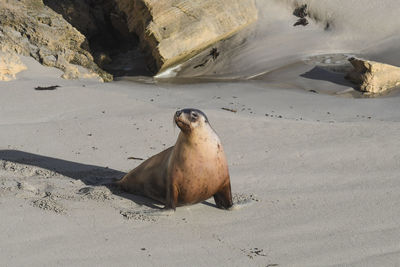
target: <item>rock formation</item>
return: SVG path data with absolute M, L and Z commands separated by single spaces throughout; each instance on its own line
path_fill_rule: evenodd
M 21 71 L 25 70 L 26 66 L 22 63 L 18 56 L 12 53 L 0 52 L 0 81 L 9 81 L 15 79 L 16 77 L 15 75 Z
M 161 1 L 157 0 L 116 0 L 120 8 L 126 15 L 129 30 L 138 34 L 142 44 L 152 57 L 153 61 L 150 67 L 154 72 L 160 72 L 199 53 L 219 41 L 228 38 L 256 21 L 258 14 L 254 0 L 165 0 Z
M 0 51 L 33 57 L 44 65 L 58 68 L 64 71 L 63 78 L 79 78 L 96 75 L 105 81 L 110 81 L 114 78 L 110 73 L 117 75 L 150 75 L 149 71 L 144 69 L 144 60 L 148 58 L 147 65 L 153 74 L 182 62 L 204 51 L 220 40 L 226 40 L 257 20 L 257 12 L 255 0 L 106 0 L 99 1 L 92 0 L 0 0 Z M 141 47 L 146 53 L 139 52 L 139 42 Z M 90 72 L 82 71 L 82 67 Z
M 125 13 L 122 12 L 114 0 L 42 0 L 45 4 L 59 14 L 82 34 L 86 37 L 90 51 L 97 65 L 108 72 L 116 76 L 127 75 L 141 75 L 150 74 L 146 69 L 146 65 L 144 62 L 145 55 L 139 50 L 139 41 L 136 34 L 128 30 Z
M 80 72 L 78 66 L 82 66 L 105 81 L 112 81 L 112 76 L 101 69 L 94 63 L 92 55 L 90 54 L 86 38 L 77 30 L 73 27 L 58 14 L 43 4 L 42 0 L 2 0 L 0 3 L 0 50 L 11 53 L 16 53 L 27 56 L 31 56 L 43 64 L 49 66 L 58 68 L 64 71 L 63 78 L 80 78 Z
M 353 58 L 348 61 L 353 65 L 354 69 L 347 74 L 346 78 L 354 83 L 358 86 L 360 91 L 364 92 L 373 93 L 381 93 L 395 87 L 400 86 L 400 68 L 395 66 L 390 65 L 377 62 Z

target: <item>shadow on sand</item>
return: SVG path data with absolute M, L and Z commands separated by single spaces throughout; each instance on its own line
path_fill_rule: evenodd
M 350 87 L 355 87 L 355 85 L 349 81 L 344 78 L 345 77 L 344 73 L 327 70 L 321 67 L 315 66 L 317 67 L 315 67 L 309 71 L 302 74 L 300 76 L 308 79 L 317 80 L 327 81 L 336 84 L 343 86 Z
M 80 180 L 88 186 L 106 186 L 113 194 L 130 200 L 139 205 L 143 205 L 155 209 L 160 209 L 158 202 L 145 197 L 135 195 L 123 192 L 112 182 L 123 177 L 126 173 L 106 167 L 85 164 L 39 155 L 17 150 L 0 150 L 0 160 L 8 161 L 14 163 L 28 165 L 48 170 L 73 179 Z
M 13 163 L 22 164 L 49 170 L 59 174 L 76 180 L 80 180 L 88 186 L 105 186 L 115 195 L 128 199 L 141 206 L 146 206 L 155 209 L 160 209 L 160 205 L 164 205 L 149 198 L 131 194 L 122 191 L 112 182 L 123 177 L 127 173 L 105 167 L 85 164 L 39 155 L 17 150 L 0 150 L 0 160 L 8 161 Z M 203 200 L 202 204 L 216 208 L 215 204 Z

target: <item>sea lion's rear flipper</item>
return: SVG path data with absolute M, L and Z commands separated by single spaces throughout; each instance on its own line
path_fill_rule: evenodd
M 119 188 L 120 186 L 119 182 L 123 179 L 121 178 L 111 178 L 109 179 L 108 179 L 104 181 L 102 181 L 99 183 L 94 184 L 94 185 L 99 186 L 104 186 L 114 188 Z
M 229 182 L 228 184 L 223 187 L 214 195 L 214 199 L 217 206 L 219 208 L 223 209 L 227 209 L 231 208 L 233 204 L 231 190 L 231 186 Z

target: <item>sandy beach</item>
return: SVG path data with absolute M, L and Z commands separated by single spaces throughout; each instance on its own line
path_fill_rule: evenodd
M 276 88 L 257 83 L 208 83 L 193 85 L 145 84 L 123 81 L 102 84 L 95 81 L 69 81 L 58 78 L 58 70 L 45 68 L 27 58 L 31 69 L 47 75 L 38 76 L 33 72 L 21 73 L 18 80 L 1 85 L 1 208 L 1 260 L 7 266 L 128 265 L 133 261 L 136 266 L 150 265 L 228 265 L 331 266 L 340 265 L 363 266 L 394 266 L 399 263 L 399 199 L 398 195 L 400 154 L 399 150 L 400 110 L 398 97 L 358 99 L 319 94 L 288 88 Z M 101 183 L 128 171 L 141 162 L 128 157 L 146 158 L 174 144 L 179 130 L 171 124 L 174 111 L 189 105 L 198 107 L 206 113 L 225 146 L 229 164 L 234 198 L 239 205 L 233 212 L 216 209 L 212 201 L 182 208 L 168 216 L 159 216 L 149 200 L 126 194 L 115 195 Z M 36 91 L 33 87 L 60 84 L 55 91 Z M 220 108 L 238 109 L 235 114 Z
M 172 80 L 157 80 L 147 77 L 121 77 L 110 83 L 102 83 L 94 79 L 62 80 L 60 70 L 43 66 L 31 58 L 20 57 L 28 69 L 18 74 L 16 80 L 0 83 L 0 261 L 2 266 L 309 266 L 400 266 L 400 95 L 397 89 L 378 97 L 367 97 L 356 91 L 340 71 L 331 71 L 336 67 L 346 67 L 348 56 L 355 54 L 399 66 L 400 55 L 394 51 L 398 40 L 394 37 L 396 21 L 366 47 L 359 42 L 367 37 L 353 20 L 354 33 L 341 28 L 341 19 L 330 33 L 314 22 L 303 29 L 292 27 L 293 17 L 281 4 L 271 1 L 270 9 L 261 11 L 260 22 L 252 41 L 223 68 L 218 64 L 197 75 L 181 66 L 181 76 Z M 210 122 L 222 141 L 228 160 L 235 206 L 231 211 L 216 208 L 213 198 L 195 205 L 180 207 L 174 212 L 160 212 L 163 206 L 151 200 L 109 188 L 106 184 L 123 175 L 151 156 L 173 145 L 180 130 L 172 123 L 175 110 L 187 107 L 198 108 L 207 114 Z M 34 87 L 59 86 L 54 90 L 38 91 Z M 385 6 L 389 21 L 392 7 Z M 317 9 L 323 8 L 323 4 L 315 4 Z M 371 32 L 380 32 L 377 25 Z M 268 24 L 268 31 L 261 31 Z

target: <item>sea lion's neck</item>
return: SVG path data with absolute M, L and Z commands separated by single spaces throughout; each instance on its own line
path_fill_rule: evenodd
M 200 129 L 196 129 L 188 133 L 181 132 L 179 135 L 179 139 L 185 143 L 189 145 L 213 144 L 217 144 L 220 143 L 218 136 L 216 134 L 211 127 L 207 125 L 208 126 L 201 127 Z

